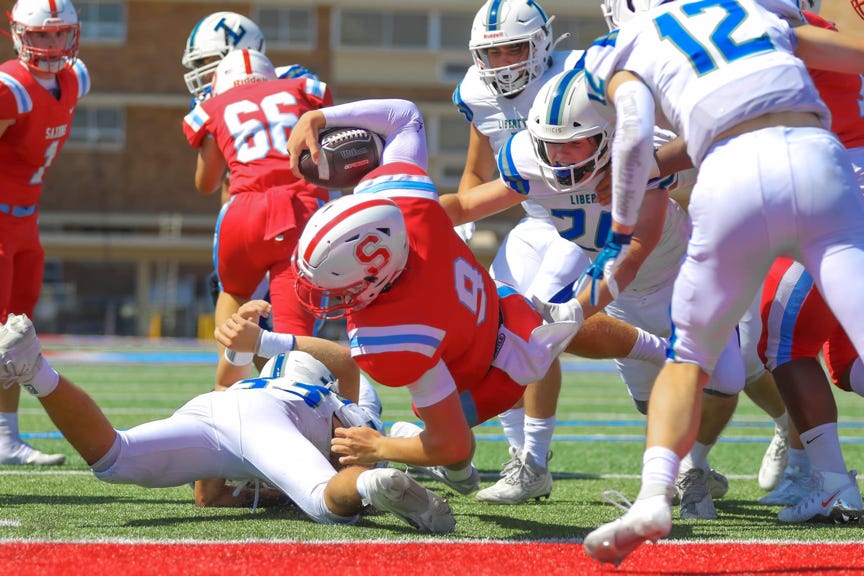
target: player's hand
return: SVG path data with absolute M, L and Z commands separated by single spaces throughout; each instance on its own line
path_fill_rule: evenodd
M 339 456 L 339 463 L 343 465 L 371 465 L 384 459 L 379 455 L 378 447 L 384 437 L 380 432 L 367 427 L 359 427 L 343 428 L 334 429 L 334 436 L 331 440 L 331 452 Z
M 581 305 L 575 297 L 564 303 L 558 303 L 544 302 L 537 297 L 532 295 L 531 300 L 534 306 L 547 323 L 562 322 L 575 322 L 580 328 L 584 321 L 584 313 Z
M 610 230 L 606 243 L 601 251 L 583 275 L 591 284 L 590 301 L 592 305 L 597 305 L 600 299 L 599 282 L 605 278 L 607 287 L 614 300 L 619 294 L 618 286 L 615 277 L 615 272 L 629 250 L 632 234 L 621 234 Z
M 314 163 L 318 164 L 320 157 L 319 134 L 326 125 L 326 119 L 320 110 L 310 110 L 303 114 L 291 130 L 287 145 L 287 152 L 289 156 L 289 165 L 295 176 L 302 180 L 303 176 L 299 170 L 299 160 L 302 152 L 308 150 Z
M 257 347 L 260 334 L 262 330 L 257 322 L 257 318 L 253 321 L 243 317 L 240 313 L 235 313 L 228 319 L 214 330 L 214 334 L 217 341 L 226 348 L 238 352 L 246 352 L 257 353 Z
M 251 300 L 241 305 L 237 312 L 241 317 L 254 322 L 258 322 L 260 318 L 267 318 L 271 313 L 273 305 L 265 300 Z

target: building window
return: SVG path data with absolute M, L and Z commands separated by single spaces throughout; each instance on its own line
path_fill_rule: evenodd
M 120 107 L 95 107 L 80 105 L 75 112 L 67 147 L 71 149 L 106 150 L 122 150 L 125 144 L 125 110 Z
M 440 15 L 440 23 L 439 44 L 441 49 L 446 50 L 458 50 L 467 52 L 474 16 L 470 14 L 452 13 L 445 13 Z
M 125 2 L 91 0 L 87 1 L 77 0 L 75 4 L 79 11 L 79 20 L 81 24 L 81 37 L 84 42 L 125 42 L 127 33 L 126 14 L 126 6 Z
M 429 37 L 430 19 L 427 13 L 366 11 L 358 10 L 342 10 L 338 20 L 339 31 L 336 37 L 341 47 L 366 48 L 425 49 L 429 48 Z
M 317 18 L 313 9 L 291 8 L 259 7 L 255 12 L 255 20 L 259 25 L 264 35 L 268 47 L 292 48 L 297 49 L 312 49 L 316 44 Z

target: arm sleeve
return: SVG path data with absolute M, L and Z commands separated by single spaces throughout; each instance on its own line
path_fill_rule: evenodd
M 360 127 L 377 133 L 385 139 L 384 153 L 381 164 L 396 162 L 407 162 L 426 170 L 428 165 L 425 129 L 422 116 L 415 104 L 406 100 L 389 99 L 385 100 L 363 100 L 321 109 L 325 116 L 328 127 Z
M 649 88 L 641 81 L 628 81 L 619 86 L 614 96 L 617 119 L 612 149 L 612 216 L 615 221 L 626 226 L 635 226 L 648 181 L 649 170 L 656 163 L 653 156 L 654 100 Z
M 408 389 L 412 397 L 414 405 L 418 408 L 424 408 L 435 404 L 441 401 L 452 393 L 457 390 L 454 380 L 447 367 L 441 359 L 437 364 L 423 375 L 420 379 L 408 385 Z

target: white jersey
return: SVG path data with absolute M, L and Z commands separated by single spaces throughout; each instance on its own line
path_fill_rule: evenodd
M 475 64 L 470 67 L 462 81 L 457 85 L 452 97 L 453 103 L 464 116 L 468 122 L 474 125 L 480 133 L 489 138 L 493 152 L 497 153 L 511 135 L 525 129 L 529 111 L 537 93 L 546 81 L 561 72 L 575 67 L 585 52 L 578 50 L 571 51 L 554 51 L 551 56 L 551 65 L 542 76 L 529 84 L 522 92 L 510 98 L 494 94 L 481 78 Z M 538 210 L 529 203 L 522 204 L 528 214 L 535 217 L 548 217 L 542 209 Z
M 578 245 L 590 256 L 600 251 L 605 244 L 612 221 L 610 209 L 597 203 L 595 190 L 591 188 L 571 193 L 561 193 L 549 186 L 540 172 L 529 134 L 527 130 L 512 136 L 498 153 L 498 164 L 502 179 L 508 187 L 541 205 L 549 212 L 553 223 L 562 237 Z M 689 218 L 677 203 L 670 199 L 663 231 L 661 238 L 626 291 L 649 291 L 669 284 L 673 281 L 685 251 L 690 229 Z
M 794 54 L 795 37 L 789 22 L 752 0 L 712 0 L 698 3 L 671 2 L 635 19 L 598 40 L 586 51 L 585 68 L 591 97 L 610 113 L 615 113 L 605 97 L 605 88 L 616 71 L 626 70 L 637 74 L 652 91 L 669 126 L 687 142 L 688 154 L 696 167 L 700 164 L 710 146 L 720 134 L 743 121 L 771 112 L 796 111 L 817 113 L 827 129 L 830 124 L 830 113 L 820 98 L 805 66 Z M 796 10 L 787 5 L 787 20 L 796 20 Z M 773 0 L 772 8 L 779 9 L 786 6 L 778 0 Z

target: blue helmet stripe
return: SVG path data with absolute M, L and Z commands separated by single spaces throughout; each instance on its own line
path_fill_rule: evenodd
M 198 31 L 204 20 L 205 19 L 200 19 L 195 25 L 190 35 L 189 40 L 189 45 L 190 47 L 195 45 L 195 39 Z
M 499 24 L 498 18 L 501 5 L 504 0 L 494 0 L 490 5 L 488 14 L 487 19 L 487 28 L 489 31 L 498 30 Z
M 540 5 L 535 2 L 535 0 L 528 0 L 527 4 L 535 8 L 541 16 L 544 22 L 548 22 L 548 17 L 547 15 Z
M 563 115 L 565 108 L 565 101 L 569 90 L 568 90 L 574 79 L 581 71 L 580 69 L 571 69 L 562 76 L 553 88 L 554 92 L 548 110 L 547 124 L 552 125 L 561 125 Z

